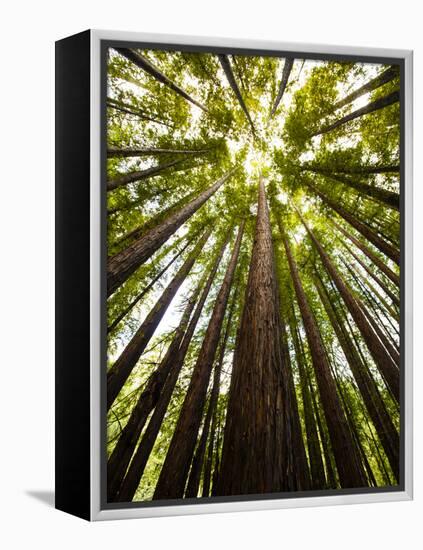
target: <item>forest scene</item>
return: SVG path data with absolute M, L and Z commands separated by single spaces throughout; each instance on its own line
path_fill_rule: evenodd
M 270 56 L 138 49 L 116 46 L 107 50 L 107 388 L 107 499 L 108 503 L 179 499 L 398 486 L 400 479 L 400 66 L 345 60 L 322 60 Z

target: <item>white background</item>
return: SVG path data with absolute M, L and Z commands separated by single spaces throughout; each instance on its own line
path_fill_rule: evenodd
M 29 1 L 2 2 L 0 42 L 0 110 L 1 192 L 0 205 L 1 269 L 1 350 L 0 439 L 1 443 L 0 524 L 0 542 L 3 548 L 89 548 L 205 548 L 294 548 L 391 549 L 423 547 L 422 462 L 422 377 L 421 370 L 422 312 L 421 271 L 422 211 L 422 138 L 421 117 L 423 101 L 421 36 L 423 32 L 417 1 L 367 0 L 239 0 L 155 0 L 71 0 L 67 2 Z M 53 253 L 54 207 L 53 182 L 54 122 L 54 40 L 89 28 L 93 28 L 307 42 L 415 49 L 415 244 L 415 502 L 363 505 L 114 522 L 91 524 L 56 511 L 45 503 L 53 489 L 54 428 Z

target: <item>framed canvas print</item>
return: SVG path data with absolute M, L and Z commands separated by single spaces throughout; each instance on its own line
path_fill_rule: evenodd
M 91 520 L 411 499 L 412 491 L 412 52 L 406 51 L 95 31 L 87 31 L 56 42 L 56 211 L 57 215 L 56 416 L 56 508 Z

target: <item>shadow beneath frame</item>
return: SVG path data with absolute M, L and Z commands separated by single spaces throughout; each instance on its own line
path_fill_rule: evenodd
M 55 503 L 55 492 L 52 490 L 25 490 L 26 495 L 31 497 L 37 500 L 45 505 L 49 507 L 54 507 Z

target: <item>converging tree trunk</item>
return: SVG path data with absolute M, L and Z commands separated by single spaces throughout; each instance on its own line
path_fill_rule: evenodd
M 208 113 L 208 109 L 165 75 L 152 63 L 140 54 L 129 48 L 115 48 L 119 53 L 128 59 L 140 68 L 152 76 L 157 80 L 167 86 L 190 102 Z
M 282 76 L 277 96 L 273 105 L 269 118 L 273 117 L 277 109 L 285 91 L 289 78 L 293 65 L 294 59 L 289 57 L 288 56 L 285 60 Z
M 144 111 L 136 107 L 124 103 L 108 97 L 106 101 L 107 101 L 107 106 L 124 113 L 132 115 L 137 117 L 141 119 L 141 120 L 145 120 L 169 127 L 171 127 L 171 123 L 161 119 L 157 117 L 159 116 L 151 113 L 148 114 Z
M 119 286 L 156 252 L 157 249 L 186 221 L 229 179 L 235 170 L 231 170 L 179 210 L 171 214 L 165 219 L 142 236 L 135 242 L 124 250 L 111 257 L 108 262 L 108 270 L 107 279 L 108 295 L 112 294 Z
M 269 214 L 263 177 L 260 177 L 257 217 L 252 254 L 241 322 L 235 350 L 224 434 L 222 454 L 216 491 L 216 495 L 233 495 L 282 491 L 288 486 L 285 473 L 286 445 L 284 429 L 284 414 L 281 330 L 278 288 L 276 277 Z
M 127 502 L 132 500 L 138 486 L 161 426 L 169 404 L 189 347 L 196 328 L 212 285 L 223 254 L 223 247 L 220 254 L 216 258 L 213 264 L 206 283 L 178 350 L 171 359 L 171 367 L 164 387 L 160 395 L 154 411 L 120 488 L 117 500 L 121 502 Z
M 179 288 L 187 276 L 203 248 L 212 231 L 209 228 L 200 239 L 173 279 L 166 288 L 146 318 L 114 364 L 109 370 L 107 376 L 107 407 L 110 408 L 146 347 L 158 325 Z
M 147 156 L 152 156 L 166 154 L 199 155 L 204 154 L 210 151 L 210 149 L 189 150 L 183 149 L 172 149 L 148 147 L 143 148 L 141 147 L 132 147 L 122 148 L 109 146 L 107 150 L 107 156 L 110 158 L 125 158 Z
M 159 478 L 154 493 L 154 499 L 173 498 L 179 498 L 183 496 L 190 465 L 193 455 L 204 408 L 207 389 L 211 374 L 226 308 L 237 263 L 244 229 L 244 221 L 239 228 L 238 233 L 223 281 L 216 299 L 213 310 L 193 372 L 189 386 Z
M 287 236 L 283 234 L 283 241 L 298 303 L 302 317 L 312 358 L 316 378 L 334 455 L 340 481 L 342 487 L 362 487 L 367 486 L 367 481 L 358 456 L 355 444 L 350 432 L 346 416 L 337 392 L 336 384 L 332 376 L 330 365 L 327 358 L 320 332 L 302 285 L 297 266 L 291 251 Z
M 329 132 L 347 123 L 364 115 L 369 114 L 400 101 L 400 92 L 397 90 L 388 95 L 377 99 L 365 106 L 345 116 L 331 124 L 325 126 L 312 134 L 311 137 Z
M 246 106 L 243 98 L 233 73 L 231 65 L 228 56 L 223 54 L 218 54 L 218 57 L 226 76 L 229 83 L 237 98 L 239 103 L 247 118 L 252 130 L 254 136 L 256 132 L 253 122 Z
M 146 169 L 129 173 L 118 177 L 114 179 L 107 182 L 107 190 L 110 191 L 129 184 L 134 182 L 143 180 L 159 175 L 163 172 L 170 168 L 183 163 L 185 159 L 175 159 L 170 161 L 163 164 L 156 165 Z

